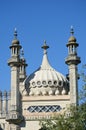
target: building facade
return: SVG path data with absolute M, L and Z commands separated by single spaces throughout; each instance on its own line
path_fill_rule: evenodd
M 77 53 L 77 50 L 78 44 L 73 34 L 74 32 L 72 27 L 71 30 L 71 35 L 69 39 L 67 44 L 68 52 L 68 56 L 66 57 L 65 62 L 68 66 L 68 68 L 69 72 L 67 76 L 65 76 L 53 68 L 48 61 L 47 50 L 49 47 L 44 40 L 44 43 L 42 47 L 43 51 L 43 58 L 42 63 L 39 67 L 38 69 L 28 76 L 27 77 L 26 70 L 27 65 L 22 48 L 18 39 L 17 38 L 17 31 L 15 30 L 14 34 L 14 38 L 10 47 L 11 55 L 11 56 L 8 61 L 8 66 L 10 67 L 11 73 L 11 90 L 10 92 L 6 92 L 6 90 L 3 94 L 0 90 L 0 130 L 38 130 L 40 129 L 39 121 L 46 118 L 48 119 L 61 112 L 68 106 L 72 104 L 78 105 L 78 67 L 77 67 L 80 62 L 80 58 Z M 22 50 L 22 55 L 21 53 Z

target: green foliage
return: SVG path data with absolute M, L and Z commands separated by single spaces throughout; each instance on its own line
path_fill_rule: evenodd
M 86 104 L 83 104 L 77 107 L 75 106 L 72 106 L 63 113 L 65 114 L 61 114 L 57 116 L 53 117 L 53 119 L 49 119 L 47 120 L 41 121 L 41 129 L 39 130 L 86 130 Z
M 85 103 L 86 101 L 86 65 L 83 65 L 81 74 L 82 82 L 82 89 L 81 89 L 79 94 L 80 102 Z

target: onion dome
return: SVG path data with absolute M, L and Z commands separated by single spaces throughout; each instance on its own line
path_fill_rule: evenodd
M 68 92 L 68 82 L 65 76 L 64 77 L 61 73 L 57 72 L 54 68 L 52 68 L 48 60 L 47 53 L 47 48 L 48 50 L 49 46 L 48 47 L 45 40 L 44 42 L 44 46 L 43 44 L 42 49 L 44 49 L 44 53 L 42 63 L 40 67 L 33 73 L 29 76 L 27 78 L 24 82 L 29 91 L 29 96 L 35 95 L 39 96 L 37 95 L 54 95 L 67 94 Z M 65 91 L 65 92 L 62 93 L 64 87 Z

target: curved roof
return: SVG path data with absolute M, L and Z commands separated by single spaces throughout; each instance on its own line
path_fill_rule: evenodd
M 65 76 L 60 73 L 53 68 L 50 64 L 48 60 L 47 53 L 47 51 L 46 51 L 48 47 L 44 42 L 44 46 L 42 48 L 44 49 L 44 53 L 42 63 L 40 67 L 33 73 L 29 76 L 27 78 L 25 81 L 26 87 L 29 88 L 29 95 L 54 95 L 63 94 L 67 94 L 68 90 L 68 82 Z

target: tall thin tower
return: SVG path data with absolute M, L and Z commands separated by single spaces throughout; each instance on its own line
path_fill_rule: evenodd
M 20 130 L 19 126 L 16 124 L 19 124 L 21 122 L 22 118 L 22 116 L 19 109 L 20 109 L 20 100 L 19 85 L 19 72 L 21 63 L 20 58 L 20 52 L 21 46 L 18 39 L 17 38 L 17 32 L 15 28 L 14 36 L 14 40 L 13 38 L 12 45 L 10 47 L 11 53 L 11 57 L 8 61 L 8 65 L 10 66 L 11 70 L 11 97 L 10 110 L 6 118 L 7 121 L 11 124 L 11 128 L 9 129 Z
M 70 91 L 70 100 L 71 104 L 79 105 L 78 104 L 78 69 L 77 65 L 81 62 L 80 58 L 77 53 L 77 48 L 79 44 L 76 42 L 76 39 L 73 34 L 74 34 L 74 31 L 72 26 L 71 28 L 71 32 L 70 30 L 71 35 L 69 39 L 67 44 L 68 50 L 68 55 L 66 59 L 65 60 L 66 63 L 69 67 L 69 77 Z

